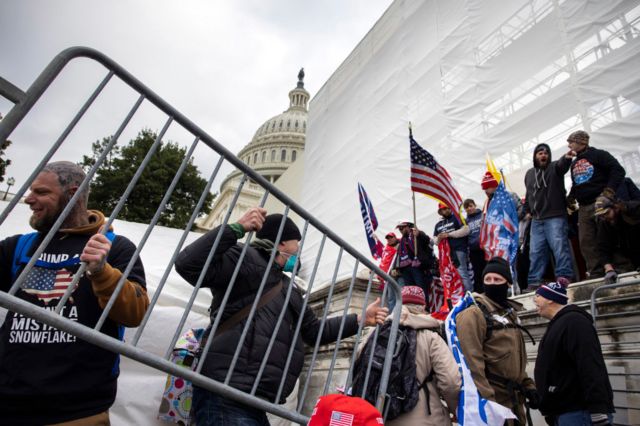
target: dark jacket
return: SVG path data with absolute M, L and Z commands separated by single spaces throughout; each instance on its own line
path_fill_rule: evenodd
M 591 315 L 577 305 L 567 305 L 553 317 L 539 345 L 535 369 L 535 383 L 541 399 L 540 410 L 544 416 L 556 416 L 570 411 L 586 410 L 592 413 L 611 413 L 615 411 L 613 405 L 613 395 L 596 330 L 593 326 Z
M 429 270 L 433 262 L 434 254 L 430 244 L 430 238 L 422 231 L 418 231 L 415 243 L 413 234 L 411 229 L 409 236 L 402 236 L 397 247 L 397 253 L 394 264 L 394 268 L 402 268 L 411 265 L 411 261 L 416 257 L 420 262 L 420 269 Z M 417 244 L 417 256 L 414 255 L 415 247 Z
M 483 214 L 480 209 L 476 209 L 475 213 L 468 215 L 466 220 L 470 230 L 468 237 L 468 242 L 470 250 L 481 250 L 480 245 L 480 234 L 483 218 Z
M 8 312 L 0 332 L 0 424 L 23 425 L 38 425 L 65 422 L 94 415 L 108 410 L 115 400 L 119 370 L 119 358 L 117 354 L 89 343 L 70 334 L 14 312 Z M 16 293 L 16 297 L 43 308 L 52 309 L 57 305 L 59 297 L 55 297 L 55 284 L 70 278 L 79 269 L 79 263 L 61 266 L 56 263 L 79 257 L 91 235 L 96 233 L 105 220 L 100 212 L 91 212 L 89 225 L 57 232 L 39 259 L 53 263 L 52 269 L 35 265 L 30 271 L 21 289 Z M 104 270 L 90 280 L 83 276 L 63 309 L 63 316 L 91 328 L 95 326 L 111 294 L 136 249 L 134 244 L 124 236 L 116 235 L 109 252 Z M 130 322 L 132 326 L 140 322 L 148 304 L 145 287 L 145 273 L 139 257 L 135 263 L 101 331 L 110 337 L 121 339 L 124 331 L 123 322 Z M 13 236 L 0 242 L 0 291 L 8 291 L 12 283 L 21 274 L 24 264 L 12 278 L 11 266 L 19 236 Z M 30 257 L 44 239 L 44 234 L 38 233 L 26 255 Z
M 281 381 L 290 348 L 295 346 L 291 363 L 287 372 L 281 397 L 279 403 L 283 403 L 294 387 L 303 365 L 304 357 L 304 342 L 314 346 L 320 329 L 320 322 L 308 306 L 302 313 L 303 293 L 294 285 L 287 307 L 284 302 L 290 282 L 280 266 L 274 263 L 268 273 L 263 295 L 282 280 L 284 285 L 280 294 L 256 312 L 244 342 L 229 383 L 232 387 L 246 392 L 250 392 L 264 357 L 279 316 L 284 308 L 286 312 L 255 394 L 274 402 Z M 251 245 L 247 250 L 221 319 L 221 324 L 233 314 L 254 301 L 267 267 L 270 252 Z M 225 226 L 219 245 L 202 283 L 202 287 L 210 287 L 213 297 L 211 311 L 212 319 L 216 315 L 244 246 L 237 242 L 237 236 L 230 226 Z M 216 336 L 207 355 L 201 372 L 206 376 L 218 381 L 224 381 L 248 317 L 224 333 Z M 181 251 L 175 265 L 177 272 L 191 284 L 195 285 L 218 233 L 222 229 L 218 226 Z M 341 317 L 327 319 L 322 332 L 321 345 L 337 340 Z M 350 314 L 346 318 L 342 337 L 347 337 L 356 333 L 358 328 L 357 314 Z M 300 334 L 294 343 L 294 334 L 300 314 L 303 317 Z
M 616 267 L 614 259 L 616 254 L 627 258 L 635 268 L 640 267 L 640 200 L 624 201 L 618 205 L 623 209 L 619 213 L 614 224 L 602 220 L 598 222 L 597 243 L 597 247 L 604 264 L 612 264 Z
M 588 146 L 587 149 L 578 154 L 571 165 L 571 176 L 573 185 L 570 194 L 582 205 L 592 204 L 605 188 L 611 188 L 614 192 L 622 183 L 625 176 L 625 170 L 619 163 L 609 152 Z
M 446 218 L 442 218 L 439 222 L 436 223 L 434 230 L 434 236 L 438 237 L 437 236 L 442 233 L 450 233 L 463 227 L 459 220 L 452 214 L 452 215 Z M 455 251 L 467 251 L 468 245 L 468 239 L 467 235 L 462 237 L 456 238 L 452 237 L 448 238 L 449 244 L 452 252 Z
M 534 154 L 539 147 L 546 147 L 547 152 L 549 152 L 549 160 L 547 167 L 541 168 L 535 158 L 535 153 L 533 161 L 534 166 L 527 171 L 524 179 L 526 190 L 525 202 L 524 207 L 526 213 L 530 213 L 534 219 L 539 220 L 567 215 L 566 207 L 566 192 L 564 180 L 564 176 L 571 166 L 571 160 L 564 156 L 559 160 L 555 161 L 551 161 L 551 151 L 549 146 L 545 144 L 539 144 L 534 150 Z

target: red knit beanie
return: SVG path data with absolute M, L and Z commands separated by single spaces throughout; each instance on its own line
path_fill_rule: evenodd
M 425 295 L 423 289 L 417 286 L 404 286 L 402 289 L 402 304 L 413 304 L 422 306 L 426 305 Z
M 498 186 L 498 182 L 490 171 L 487 171 L 484 175 L 481 184 L 482 189 L 485 190 L 491 188 L 497 188 Z

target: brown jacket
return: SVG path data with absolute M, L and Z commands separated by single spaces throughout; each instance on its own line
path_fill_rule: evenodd
M 454 358 L 445 341 L 435 332 L 427 329 L 436 329 L 440 326 L 438 321 L 420 311 L 415 305 L 404 305 L 402 310 L 400 323 L 416 330 L 416 375 L 421 384 L 433 370 L 433 380 L 428 382 L 430 415 L 427 410 L 425 392 L 421 390 L 418 403 L 412 411 L 387 422 L 387 426 L 403 426 L 407 425 L 416 426 L 446 426 L 451 425 L 449 413 L 455 413 L 461 384 L 461 380 L 457 365 Z M 442 404 L 441 397 L 446 402 L 447 408 Z
M 525 371 L 527 361 L 524 338 L 520 329 L 514 328 L 501 328 L 499 320 L 494 321 L 494 327 L 491 335 L 487 340 L 487 323 L 481 309 L 477 306 L 471 306 L 457 315 L 457 329 L 459 341 L 476 386 L 482 397 L 496 402 L 511 409 L 518 418 L 521 424 L 525 424 L 524 397 L 521 392 L 516 392 L 517 403 L 514 408 L 513 395 L 509 393 L 505 385 L 491 376 L 497 376 L 514 381 L 525 388 L 535 388 L 533 380 L 528 377 Z M 522 305 L 513 301 L 509 301 L 513 309 L 509 312 L 482 294 L 473 293 L 474 299 L 486 307 L 490 315 L 497 315 L 512 324 L 519 323 L 515 310 L 522 310 Z
M 141 323 L 149 303 L 146 288 L 127 278 L 108 316 L 111 320 L 128 327 L 136 327 Z M 94 293 L 98 299 L 99 306 L 104 309 L 115 289 L 122 275 L 122 271 L 113 267 L 106 262 L 103 269 L 98 273 L 87 276 L 91 282 Z M 89 225 L 68 229 L 61 229 L 60 232 L 72 234 L 92 235 L 98 233 L 100 229 L 106 222 L 104 215 L 98 210 L 88 210 L 89 218 Z

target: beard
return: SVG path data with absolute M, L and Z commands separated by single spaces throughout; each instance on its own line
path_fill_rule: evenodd
M 64 199 L 61 198 L 58 203 L 55 212 L 39 218 L 34 214 L 30 217 L 29 223 L 32 228 L 37 231 L 45 233 L 49 231 L 53 226 L 56 221 L 64 209 L 68 201 L 66 198 Z M 67 216 L 71 216 L 71 213 Z

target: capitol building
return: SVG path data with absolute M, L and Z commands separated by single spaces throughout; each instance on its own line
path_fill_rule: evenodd
M 302 68 L 298 75 L 298 81 L 296 87 L 289 92 L 289 108 L 284 112 L 265 121 L 256 131 L 250 143 L 245 146 L 236 156 L 271 183 L 276 183 L 281 176 L 296 160 L 301 158 L 305 145 L 308 110 L 309 93 L 304 89 L 304 72 Z M 242 178 L 242 172 L 234 170 L 221 183 L 219 195 L 215 199 L 208 216 L 196 223 L 197 228 L 203 231 L 207 231 L 221 224 Z M 238 220 L 249 208 L 259 205 L 265 189 L 249 180 L 244 185 L 229 219 L 229 224 Z

